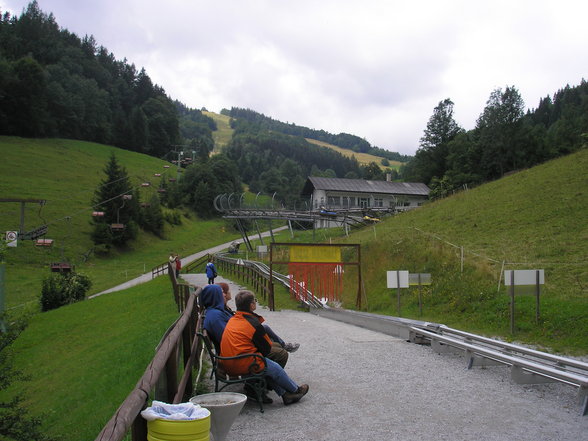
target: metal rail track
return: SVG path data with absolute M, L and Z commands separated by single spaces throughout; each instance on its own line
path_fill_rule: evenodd
M 255 261 L 235 258 L 234 257 L 230 257 L 226 254 L 219 254 L 225 261 L 231 261 L 236 264 L 240 260 L 243 262 L 243 266 L 254 268 L 269 279 L 270 273 L 269 266 L 263 263 Z M 292 283 L 296 284 L 296 281 L 291 281 L 290 276 L 282 274 L 275 271 L 272 271 L 273 280 L 289 289 Z M 318 299 L 307 289 L 303 288 L 306 292 L 306 296 L 307 300 L 301 301 L 309 307 L 320 308 L 324 307 L 323 303 Z
M 470 369 L 475 366 L 502 365 L 510 367 L 512 381 L 521 384 L 532 384 L 552 382 L 561 382 L 578 388 L 578 400 L 581 406 L 581 415 L 588 416 L 588 363 L 573 359 L 554 355 L 528 348 L 480 336 L 440 325 L 429 324 L 424 326 L 410 326 L 411 336 L 410 340 L 419 343 L 430 342 L 432 349 L 438 353 L 456 352 L 465 353 L 467 368 Z
M 476 366 L 502 365 L 511 368 L 511 379 L 517 384 L 536 384 L 552 382 L 558 382 L 576 387 L 578 391 L 578 400 L 581 407 L 581 415 L 588 416 L 588 363 L 566 357 L 559 356 L 517 345 L 469 333 L 440 324 L 347 310 L 327 307 L 308 290 L 306 305 L 317 315 L 403 338 L 411 342 L 421 344 L 430 344 L 432 349 L 439 354 L 448 353 L 464 353 L 468 370 Z M 269 277 L 269 267 L 261 262 L 243 260 L 244 265 L 254 267 Z M 288 288 L 291 282 L 288 276 L 273 271 L 274 280 Z M 231 259 L 224 254 L 224 259 Z

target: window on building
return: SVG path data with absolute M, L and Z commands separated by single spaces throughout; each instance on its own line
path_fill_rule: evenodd
M 359 204 L 360 208 L 369 208 L 370 206 L 370 198 L 361 198 L 360 196 L 359 200 Z
M 339 207 L 341 204 L 341 197 L 337 196 L 328 196 L 327 200 L 328 206 L 335 207 Z
M 374 207 L 383 207 L 383 199 L 381 198 L 375 198 L 374 201 Z

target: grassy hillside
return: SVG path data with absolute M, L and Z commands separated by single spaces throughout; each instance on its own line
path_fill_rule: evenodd
M 328 148 L 336 151 L 347 157 L 355 157 L 360 165 L 366 165 L 372 162 L 374 162 L 378 164 L 383 171 L 389 168 L 399 170 L 401 163 L 397 161 L 390 161 L 390 166 L 386 167 L 381 164 L 383 157 L 381 157 L 365 153 L 358 153 L 324 142 L 307 138 L 306 140 L 311 143 L 319 146 Z M 202 113 L 214 119 L 217 124 L 218 131 L 213 132 L 213 138 L 215 142 L 215 152 L 219 151 L 230 142 L 233 132 L 229 125 L 230 117 L 228 116 L 205 111 Z
M 18 247 L 9 249 L 6 272 L 6 304 L 8 308 L 35 303 L 40 291 L 41 281 L 49 272 L 48 265 L 52 262 L 67 260 L 75 264 L 77 270 L 90 276 L 94 283 L 92 292 L 97 292 L 140 275 L 166 260 L 172 250 L 184 256 L 238 236 L 227 228 L 222 220 L 202 221 L 185 211 L 181 226 L 166 225 L 165 241 L 144 233 L 124 250 L 115 251 L 106 257 L 93 255 L 91 237 L 91 201 L 96 188 L 104 177 L 103 169 L 110 155 L 114 151 L 120 164 L 126 168 L 132 183 L 140 188 L 141 201 L 147 200 L 158 187 L 160 180 L 176 176 L 177 169 L 164 167 L 170 163 L 149 156 L 94 143 L 59 139 L 36 140 L 11 137 L 0 137 L 0 153 L 4 159 L 0 163 L 0 198 L 30 198 L 47 200 L 47 205 L 25 204 L 25 231 L 45 224 L 49 226 L 46 237 L 54 240 L 53 248 L 39 248 L 31 241 L 21 241 Z M 18 230 L 20 222 L 20 203 L 0 203 L 0 231 Z M 141 182 L 152 182 L 152 187 L 141 187 Z M 161 173 L 163 177 L 155 177 L 154 173 Z
M 398 170 L 402 163 L 397 161 L 390 161 L 390 167 L 383 166 L 381 161 L 385 158 L 365 153 L 359 153 L 333 145 L 331 144 L 316 140 L 307 138 L 306 140 L 311 143 L 334 150 L 340 153 L 345 156 L 350 157 L 355 157 L 360 165 L 366 165 L 372 162 L 374 162 L 378 164 L 383 171 L 389 168 Z
M 229 143 L 232 137 L 233 130 L 230 126 L 230 116 L 218 114 L 213 112 L 203 111 L 203 114 L 211 118 L 216 122 L 217 126 L 217 130 L 213 132 L 213 139 L 215 143 L 214 151 L 218 152 L 225 146 Z
M 44 431 L 65 441 L 93 440 L 134 387 L 153 357 L 155 348 L 170 325 L 174 322 L 178 315 L 168 277 L 161 277 L 149 283 L 123 291 L 106 295 L 34 316 L 31 320 L 28 327 L 14 344 L 15 366 L 30 377 L 28 381 L 15 383 L 13 390 L 18 390 L 24 394 L 26 407 L 42 421 Z M 3 399 L 7 392 L 1 391 Z
M 346 241 L 362 243 L 363 266 L 368 309 L 379 313 L 396 314 L 396 290 L 386 289 L 386 270 L 408 270 L 414 273 L 432 273 L 433 285 L 424 290 L 423 319 L 490 335 L 498 335 L 547 346 L 556 350 L 588 353 L 588 207 L 588 149 L 569 156 L 526 170 L 395 217 L 351 235 Z M 542 289 L 540 323 L 535 325 L 534 296 L 523 295 L 516 298 L 516 333 L 511 337 L 509 327 L 509 297 L 504 286 L 499 281 L 502 269 L 544 269 L 546 282 Z M 402 292 L 402 316 L 419 319 L 416 288 Z M 347 306 L 352 306 L 356 297 L 350 296 L 346 301 Z M 461 246 L 464 253 L 464 268 L 461 272 Z

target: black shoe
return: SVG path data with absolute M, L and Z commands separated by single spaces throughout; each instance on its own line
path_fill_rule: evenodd
M 292 393 L 287 392 L 282 395 L 282 398 L 285 406 L 286 405 L 292 404 L 297 402 L 308 392 L 309 388 L 309 386 L 305 384 L 304 384 L 298 388 L 296 392 Z
M 246 385 L 244 390 L 247 397 L 253 401 L 258 402 L 258 397 L 253 387 Z M 265 404 L 269 404 L 273 403 L 273 400 L 269 397 L 267 395 L 264 391 L 262 394 L 262 403 Z

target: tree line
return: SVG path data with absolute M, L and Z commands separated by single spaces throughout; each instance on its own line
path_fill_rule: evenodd
M 19 17 L 5 13 L 0 16 L 0 134 L 28 137 L 59 137 L 104 143 L 162 158 L 177 144 L 203 145 L 209 148 L 212 143 L 211 131 L 216 129 L 214 121 L 195 109 L 190 109 L 167 96 L 163 88 L 152 83 L 144 68 L 139 70 L 125 60 L 117 60 L 104 46 L 98 46 L 93 36 L 80 37 L 58 26 L 53 15 L 44 13 L 34 0 Z
M 332 134 L 323 130 L 318 130 L 296 125 L 292 123 L 285 123 L 249 109 L 233 107 L 230 110 L 224 109 L 220 113 L 227 115 L 236 120 L 247 121 L 262 129 L 279 132 L 287 135 L 303 137 L 327 143 L 359 153 L 366 153 L 382 157 L 394 161 L 407 162 L 411 156 L 403 155 L 397 152 L 392 152 L 372 145 L 367 141 L 355 135 L 344 133 Z
M 412 160 L 401 169 L 401 174 L 405 180 L 412 180 L 427 183 L 431 188 L 431 196 L 436 198 L 445 196 L 454 191 L 499 178 L 507 173 L 539 164 L 543 162 L 575 151 L 586 146 L 586 138 L 588 131 L 588 83 L 583 79 L 580 85 L 572 87 L 568 85 L 556 92 L 552 98 L 548 96 L 541 99 L 537 108 L 526 112 L 524 101 L 515 86 L 495 89 L 491 94 L 473 130 L 467 131 L 460 127 L 453 118 L 454 103 L 448 97 L 436 106 L 420 141 L 420 146 Z

